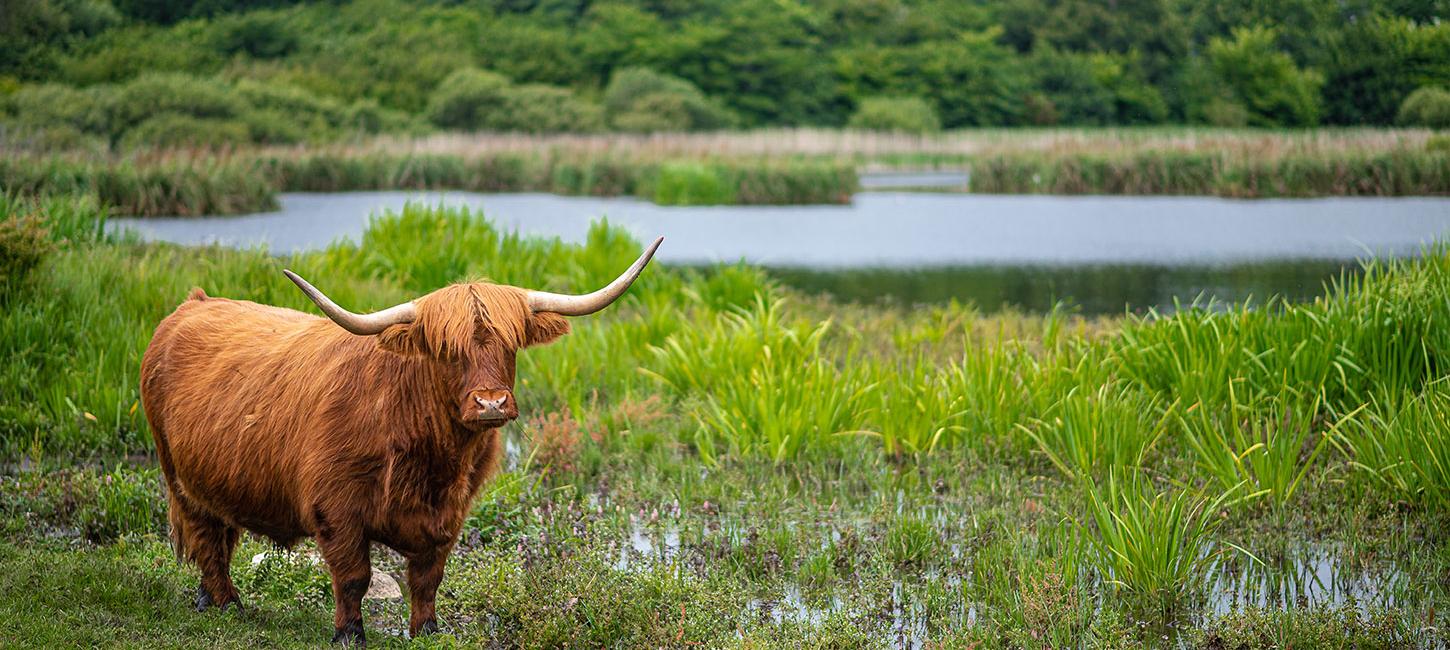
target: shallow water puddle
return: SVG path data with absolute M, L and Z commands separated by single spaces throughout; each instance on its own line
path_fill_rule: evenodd
M 873 591 L 850 578 L 835 588 L 811 591 L 796 581 L 777 583 L 749 601 L 741 615 L 743 625 L 757 624 L 822 626 L 835 614 L 875 621 L 896 647 L 917 648 L 933 637 L 934 631 L 975 626 L 984 606 L 964 575 L 931 566 L 901 571 L 888 590 Z M 1413 587 L 1404 570 L 1392 564 L 1377 563 L 1367 567 L 1336 548 L 1310 544 L 1263 564 L 1238 555 L 1217 565 L 1208 579 L 1203 605 L 1183 621 L 1205 623 L 1212 618 L 1238 613 L 1250 608 L 1303 609 L 1352 607 L 1363 615 L 1376 608 L 1398 606 Z M 645 571 L 661 563 L 677 563 L 692 550 L 682 543 L 682 526 L 634 520 L 622 536 L 615 568 L 623 571 Z M 967 544 L 948 542 L 945 564 L 954 568 L 971 559 Z M 1094 598 L 1113 597 L 1097 578 L 1085 576 Z M 725 531 L 703 528 L 700 539 L 720 536 L 746 539 L 727 526 Z M 835 528 L 822 536 L 822 546 L 840 542 L 841 532 Z M 1176 623 L 1164 629 L 1170 636 L 1182 627 Z
M 1382 570 L 1355 569 L 1335 549 L 1309 546 L 1299 549 L 1293 556 L 1271 561 L 1265 564 L 1249 561 L 1237 561 L 1238 568 L 1217 571 L 1210 589 L 1207 611 L 1217 614 L 1227 614 L 1250 607 L 1283 609 L 1287 608 L 1340 607 L 1352 605 L 1363 614 L 1373 607 L 1393 607 L 1400 601 L 1396 594 L 1406 594 L 1411 586 L 1407 576 L 1395 565 Z

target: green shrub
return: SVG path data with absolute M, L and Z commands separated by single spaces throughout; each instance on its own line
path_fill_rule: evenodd
M 252 141 L 251 131 L 245 123 L 232 120 L 201 118 L 175 113 L 163 113 L 147 119 L 125 133 L 121 141 L 123 147 L 131 148 L 151 146 L 156 147 L 191 147 L 213 149 L 242 145 Z
M 213 46 L 221 53 L 228 56 L 241 54 L 260 59 L 270 59 L 284 57 L 297 51 L 302 39 L 295 26 L 295 21 L 283 13 L 260 11 L 220 18 L 213 23 Z
M 505 110 L 486 121 L 490 129 L 542 133 L 561 132 L 587 132 L 600 130 L 603 126 L 602 112 L 599 106 L 579 99 L 569 89 L 539 84 L 527 84 L 507 89 L 505 96 Z
M 1400 106 L 1396 119 L 1399 124 L 1409 126 L 1421 126 L 1439 129 L 1450 129 L 1450 91 L 1440 87 L 1426 86 L 1416 90 L 1406 97 Z
M 104 137 L 83 132 L 70 124 L 62 124 L 43 126 L 31 126 L 12 121 L 0 121 L 0 130 L 7 147 L 37 152 L 64 151 L 78 151 L 94 153 L 104 153 L 109 147 L 109 143 Z
M 1312 126 L 1318 123 L 1322 111 L 1320 93 L 1324 78 L 1315 71 L 1298 68 L 1292 56 L 1279 50 L 1275 45 L 1276 33 L 1269 28 L 1239 28 L 1234 30 L 1232 39 L 1214 38 L 1207 49 L 1207 57 L 1213 80 L 1247 111 L 1248 123 L 1252 126 Z
M 377 133 L 394 132 L 414 132 L 422 130 L 422 126 L 413 115 L 381 106 L 375 99 L 361 99 L 350 105 L 344 110 L 340 126 L 343 132 Z
M 923 99 L 916 97 L 870 97 L 862 100 L 856 111 L 849 120 L 848 126 L 854 129 L 922 134 L 936 132 L 941 129 L 941 122 L 935 110 Z
M 35 214 L 9 216 L 0 221 L 0 291 L 21 281 L 54 249 L 42 218 Z
M 440 83 L 426 112 L 429 122 L 444 128 L 460 130 L 518 131 L 529 132 L 567 132 L 599 130 L 603 123 L 599 107 L 579 99 L 568 89 L 540 84 L 512 85 L 508 79 L 495 73 L 467 68 L 453 72 Z
M 115 100 L 113 88 L 107 86 L 79 89 L 64 85 L 49 83 L 23 86 L 0 103 L 18 124 L 36 127 L 68 127 L 82 133 L 107 134 L 111 132 L 111 105 Z
M 237 81 L 235 88 L 236 94 L 248 105 L 240 120 L 247 125 L 251 141 L 268 144 L 288 144 L 311 140 L 316 141 L 329 139 L 348 120 L 348 109 L 341 102 L 289 84 L 248 80 Z
M 332 98 L 318 95 L 310 91 L 290 84 L 243 79 L 236 82 L 234 87 L 237 95 L 252 110 L 277 112 L 301 123 L 316 123 L 318 129 L 338 125 L 344 117 L 345 108 L 342 103 Z
M 685 80 L 641 67 L 632 67 L 615 71 L 604 93 L 604 108 L 611 126 L 619 130 L 637 132 L 708 130 L 726 128 L 735 125 L 737 121 L 733 113 L 707 98 L 695 85 Z
M 691 122 L 685 99 L 677 95 L 663 94 L 653 94 L 639 98 L 627 111 L 610 116 L 610 124 L 615 130 L 638 133 L 667 132 L 680 132 L 689 130 Z
M 427 120 L 440 127 L 458 130 L 472 130 L 485 128 L 489 121 L 508 109 L 508 91 L 511 84 L 508 79 L 498 74 L 466 67 L 448 75 L 437 87 L 426 111 Z
M 226 84 L 214 80 L 187 75 L 185 74 L 146 74 L 119 87 L 112 111 L 112 134 L 119 138 L 133 127 L 167 113 L 205 120 L 227 120 L 236 118 L 247 110 L 246 102 Z M 188 134 L 185 139 L 193 139 L 198 136 Z M 153 128 L 149 133 L 160 134 Z

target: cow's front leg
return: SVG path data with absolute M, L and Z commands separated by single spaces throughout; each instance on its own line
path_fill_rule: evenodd
M 365 647 L 365 637 L 362 623 L 361 602 L 369 587 L 371 571 L 368 541 L 360 529 L 347 529 L 339 527 L 328 530 L 324 529 L 327 534 L 319 534 L 317 538 L 318 545 L 331 573 L 335 607 L 333 642 L 349 646 Z
M 409 556 L 407 566 L 407 580 L 410 597 L 410 611 L 409 632 L 411 637 L 434 633 L 438 629 L 436 620 L 435 605 L 436 593 L 444 574 L 444 569 L 450 546 L 443 546 Z

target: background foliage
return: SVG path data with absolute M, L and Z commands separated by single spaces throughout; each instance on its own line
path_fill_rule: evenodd
M 1126 0 L 1109 7 L 1089 0 L 948 2 L 944 0 L 759 0 L 682 3 L 661 0 L 421 2 L 358 0 L 327 2 L 204 0 L 12 0 L 0 8 L 0 116 L 10 133 L 56 145 L 137 142 L 219 144 L 333 139 L 357 131 L 406 131 L 426 124 L 447 129 L 550 131 L 678 131 L 760 126 L 879 126 L 851 116 L 872 111 L 871 97 L 894 97 L 931 110 L 944 128 L 1023 125 L 1118 125 L 1172 123 L 1266 126 L 1394 123 L 1406 98 L 1419 89 L 1450 86 L 1450 30 L 1444 1 L 1354 0 L 1337 3 L 1290 0 L 1185 3 L 1172 0 Z M 486 78 L 491 99 L 466 118 L 446 115 L 448 104 L 474 98 Z

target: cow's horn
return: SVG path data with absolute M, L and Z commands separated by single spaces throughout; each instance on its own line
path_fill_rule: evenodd
M 537 291 L 528 291 L 529 306 L 533 312 L 552 312 L 567 316 L 582 316 L 597 312 L 609 306 L 627 290 L 649 262 L 664 238 L 659 236 L 625 272 L 605 287 L 589 294 L 581 295 L 568 295 Z
M 291 271 L 284 269 L 283 273 L 291 280 L 335 323 L 355 335 L 373 335 L 381 332 L 391 325 L 412 322 L 416 317 L 416 307 L 411 301 L 369 314 L 356 314 L 341 307 L 308 282 Z

